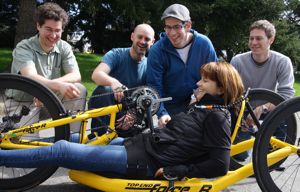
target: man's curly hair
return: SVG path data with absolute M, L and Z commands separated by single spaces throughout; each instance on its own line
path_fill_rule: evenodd
M 68 24 L 69 20 L 68 14 L 67 14 L 65 10 L 61 8 L 58 4 L 50 2 L 49 2 L 39 6 L 38 7 L 36 11 L 36 21 L 41 27 L 45 22 L 45 20 L 49 20 L 62 21 L 62 28 L 64 29 L 67 24 Z

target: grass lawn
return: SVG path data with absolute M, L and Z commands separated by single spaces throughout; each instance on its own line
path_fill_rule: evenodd
M 76 53 L 75 55 L 79 66 L 82 77 L 82 82 L 85 86 L 86 87 L 88 92 L 88 96 L 90 96 L 96 86 L 96 84 L 91 80 L 91 76 L 94 69 L 96 68 L 100 61 L 101 57 L 101 56 L 96 54 L 80 53 Z
M 91 74 L 98 64 L 101 58 L 101 56 L 96 54 L 82 53 L 76 53 L 75 55 L 79 64 L 80 72 L 81 70 L 82 80 L 83 84 L 84 84 L 88 91 L 88 95 L 90 96 L 96 85 L 95 85 L 91 79 Z M 5 70 L 9 69 L 8 67 L 12 61 L 11 51 L 10 49 L 6 49 L 0 48 L 0 72 L 2 72 Z M 295 77 L 295 82 L 294 87 L 296 91 L 296 96 L 300 96 L 300 74 L 296 74 Z
M 295 74 L 295 81 L 294 88 L 296 91 L 295 96 L 300 96 L 300 74 Z
M 8 68 L 9 65 L 12 61 L 12 50 L 8 49 L 6 49 L 0 48 L 0 72 L 2 72 L 6 70 L 10 70 Z

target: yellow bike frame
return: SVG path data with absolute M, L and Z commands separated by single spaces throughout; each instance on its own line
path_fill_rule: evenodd
M 214 179 L 192 178 L 187 178 L 182 181 L 175 181 L 172 189 L 169 181 L 163 180 L 134 180 L 110 178 L 104 177 L 91 172 L 71 170 L 69 173 L 69 177 L 73 180 L 79 183 L 104 191 L 161 191 L 181 191 L 214 192 L 222 190 L 233 184 L 238 182 L 254 174 L 252 163 L 249 163 L 234 171 L 230 171 L 225 175 Z M 14 137 L 20 137 L 25 134 L 37 132 L 46 129 L 56 127 L 74 122 L 80 121 L 82 122 L 80 143 L 84 143 L 97 145 L 99 144 L 104 145 L 108 143 L 117 136 L 115 129 L 116 114 L 121 111 L 122 105 L 121 104 L 85 111 L 72 116 L 50 121 L 41 122 L 21 127 L 7 132 L 3 137 L 0 146 L 2 148 L 15 149 L 20 149 L 51 145 L 52 143 L 38 141 L 30 142 L 21 139 L 19 143 L 12 143 Z M 97 137 L 89 143 L 86 131 L 87 123 L 88 119 L 105 115 L 110 115 L 109 129 L 106 134 Z M 275 138 L 272 138 L 271 145 L 276 146 L 276 150 L 268 155 L 268 167 L 283 159 L 293 153 L 297 153 L 298 148 Z M 250 139 L 236 144 L 232 144 L 230 156 L 232 156 L 248 150 L 252 148 L 254 143 L 254 139 Z M 232 134 L 231 141 L 233 143 L 241 122 L 245 108 L 246 101 L 243 99 L 235 127 Z
M 110 131 L 102 136 L 97 138 L 88 144 L 106 144 L 110 142 L 114 138 L 117 136 L 116 132 L 114 131 L 115 127 L 116 114 L 122 110 L 122 104 L 115 105 L 101 108 L 100 108 L 78 113 L 78 114 L 63 118 L 55 120 L 47 121 L 43 122 L 35 123 L 31 125 L 27 125 L 13 130 L 9 131 L 4 135 L 0 144 L 0 148 L 15 149 L 22 149 L 35 147 L 52 145 L 52 143 L 45 142 L 39 141 L 28 141 L 21 138 L 18 143 L 14 143 L 13 140 L 14 137 L 20 137 L 27 134 L 31 134 L 39 131 L 55 127 L 57 127 L 71 123 L 80 121 L 83 122 L 81 127 L 80 136 L 80 143 L 87 143 L 88 139 L 86 131 L 87 124 L 87 120 L 92 118 L 106 115 L 110 115 L 110 121 L 109 125 Z
M 69 177 L 76 182 L 104 191 L 110 192 L 119 191 L 128 191 L 142 192 L 149 191 L 153 192 L 157 191 L 162 192 L 173 191 L 208 192 L 215 192 L 220 191 L 250 176 L 254 174 L 253 166 L 251 162 L 234 171 L 230 171 L 225 175 L 214 179 L 194 178 L 187 178 L 182 181 L 175 181 L 172 188 L 170 188 L 170 182 L 165 180 L 135 180 L 112 178 L 108 178 L 94 173 L 83 171 L 71 170 L 69 173 Z M 270 166 L 285 158 L 291 154 L 297 154 L 298 147 L 294 146 L 275 138 L 272 138 L 271 143 L 277 150 L 267 155 L 268 166 Z M 236 144 L 232 144 L 230 156 L 232 156 L 248 150 L 252 148 L 254 144 L 254 138 Z M 233 143 L 240 125 L 245 108 L 245 101 L 243 101 L 231 139 L 232 143 Z

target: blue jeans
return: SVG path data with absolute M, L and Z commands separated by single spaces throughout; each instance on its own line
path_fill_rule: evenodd
M 12 150 L 0 150 L 0 166 L 3 165 L 9 167 L 29 168 L 33 168 L 47 166 L 58 166 L 67 168 L 71 169 L 114 173 L 122 175 L 126 174 L 127 170 L 127 153 L 125 147 L 122 145 L 112 145 L 98 146 L 79 144 L 62 140 L 57 142 L 51 146 L 28 149 Z
M 112 91 L 111 87 L 105 86 L 99 86 L 93 91 L 91 99 L 89 100 L 88 107 L 90 109 L 94 109 L 108 106 L 117 104 L 118 103 L 115 99 L 113 94 L 109 94 L 107 93 L 112 93 Z M 106 133 L 108 125 L 109 125 L 110 118 L 109 114 L 105 116 L 97 117 L 96 118 L 92 118 L 91 125 L 91 131 L 96 133 L 97 131 L 98 135 L 102 135 Z M 117 129 L 117 132 L 120 137 L 130 137 L 135 135 L 137 133 L 133 130 L 127 130 Z M 118 119 L 122 117 L 126 112 L 122 111 L 117 113 L 117 115 L 116 119 Z M 131 94 L 130 90 L 127 94 Z M 100 94 L 104 94 L 105 95 L 102 95 Z M 102 96 L 96 96 L 100 95 Z
M 111 87 L 97 86 L 95 90 L 93 91 L 91 99 L 89 100 L 88 107 L 90 109 L 94 109 L 112 105 L 116 104 L 116 102 L 113 94 L 108 94 L 106 93 L 111 93 L 112 91 Z M 93 132 L 96 128 L 99 135 L 106 133 L 106 127 L 109 123 L 109 116 L 104 116 L 100 117 L 97 117 L 92 119 L 91 124 L 91 129 Z M 108 95 L 97 96 L 97 95 L 106 94 Z
M 118 137 L 114 139 L 109 143 L 107 144 L 109 145 L 123 145 L 124 141 L 124 138 Z M 79 133 L 74 133 L 70 135 L 70 137 L 69 141 L 75 143 L 79 143 L 80 136 Z M 91 141 L 94 139 L 90 140 Z

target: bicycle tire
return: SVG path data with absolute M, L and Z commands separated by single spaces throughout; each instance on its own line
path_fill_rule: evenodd
M 284 101 L 284 98 L 278 94 L 270 90 L 261 88 L 254 88 L 256 89 L 251 89 L 248 96 L 250 104 L 253 107 L 262 103 L 270 102 L 276 106 Z M 243 166 L 248 163 L 251 162 L 252 155 L 250 153 L 249 156 L 244 162 L 237 160 L 236 156 L 231 157 L 230 162 L 230 170 L 235 170 L 242 167 Z M 297 128 L 295 124 L 289 124 L 288 127 L 287 134 L 290 139 L 291 137 L 291 142 L 295 142 L 296 136 Z M 263 119 L 260 119 L 260 123 L 268 116 L 267 114 Z
M 253 159 L 253 164 L 255 176 L 258 183 L 262 191 L 270 191 L 274 192 L 285 191 L 299 191 L 299 186 L 295 179 L 297 176 L 299 181 L 299 154 L 290 155 L 284 159 L 286 161 L 280 165 L 280 172 L 274 169 L 274 165 L 270 167 L 267 166 L 267 155 L 269 152 L 271 145 L 269 141 L 274 134 L 278 126 L 281 126 L 282 122 L 286 123 L 287 122 L 295 120 L 295 116 L 299 118 L 297 112 L 300 112 L 300 97 L 296 97 L 286 101 L 277 106 L 272 112 L 265 120 L 262 125 L 260 130 L 259 130 L 254 144 Z
M 27 94 L 32 95 L 30 97 L 36 98 L 43 103 L 43 110 L 47 111 L 48 118 L 56 119 L 60 118 L 61 114 L 65 114 L 65 110 L 61 103 L 55 94 L 47 88 L 41 84 L 28 78 L 18 75 L 2 73 L 0 76 L 0 90 L 2 94 L 0 98 L 0 104 L 2 104 L 3 109 L 0 113 L 2 116 L 0 118 L 4 123 L 3 117 L 7 117 L 8 113 L 6 108 L 8 108 L 11 106 L 6 106 L 9 102 L 5 103 L 8 99 L 5 93 L 6 90 L 16 91 L 15 90 L 21 91 Z M 0 191 L 4 191 L 13 190 L 21 191 L 26 190 L 35 186 L 41 183 L 51 176 L 57 169 L 57 167 L 47 167 L 32 169 L 8 168 L 0 165 Z M 65 139 L 69 139 L 69 126 L 69 125 L 51 128 L 53 132 L 54 138 L 52 136 L 52 139 L 54 142 L 58 140 Z M 14 173 L 19 174 L 24 171 L 24 174 L 18 176 Z M 39 118 L 42 116 L 38 113 Z M 1 148 L 0 148 L 0 150 L 6 150 Z M 1 141 L 0 144 L 1 147 Z

